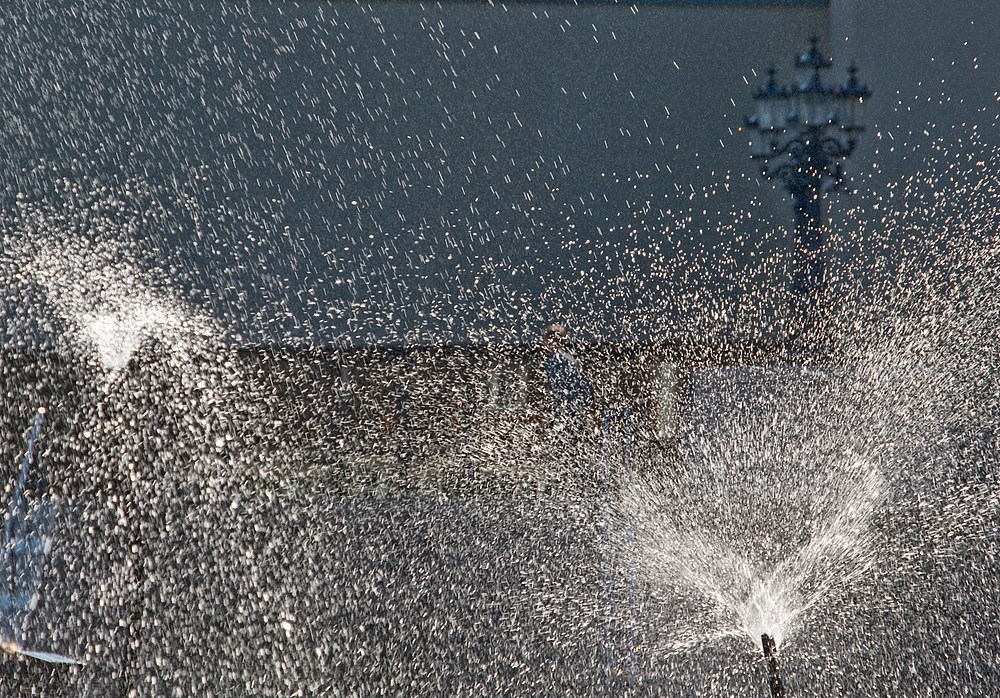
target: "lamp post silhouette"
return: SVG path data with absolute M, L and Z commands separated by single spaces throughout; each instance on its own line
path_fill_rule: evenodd
M 814 328 L 819 305 L 825 291 L 825 233 L 823 227 L 824 196 L 842 186 L 844 179 L 842 161 L 851 155 L 855 147 L 857 135 L 864 130 L 863 113 L 870 96 L 868 88 L 857 81 L 857 69 L 853 64 L 849 67 L 847 81 L 837 88 L 831 87 L 826 76 L 833 62 L 819 51 L 818 38 L 812 37 L 810 48 L 795 59 L 795 82 L 789 86 L 776 83 L 774 67 L 768 71 L 768 80 L 753 95 L 758 110 L 746 119 L 746 126 L 751 136 L 751 158 L 760 161 L 762 174 L 767 179 L 779 181 L 793 198 L 795 210 L 795 245 L 792 274 L 792 343 L 808 337 Z

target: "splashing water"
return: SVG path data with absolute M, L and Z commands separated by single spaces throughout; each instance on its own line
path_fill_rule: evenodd
M 80 322 L 84 336 L 96 346 L 101 363 L 104 367 L 113 371 L 119 371 L 127 365 L 133 354 L 145 338 L 160 327 L 171 324 L 170 319 L 160 308 L 130 308 L 120 313 L 105 312 L 93 315 L 87 314 L 80 318 Z
M 876 558 L 870 526 L 872 516 L 886 495 L 886 482 L 876 468 L 856 457 L 843 466 L 848 483 L 837 496 L 823 498 L 817 520 L 812 522 L 810 537 L 788 556 L 771 564 L 746 554 L 750 542 L 737 536 L 727 537 L 686 527 L 676 514 L 686 504 L 657 495 L 655 486 L 647 482 L 628 494 L 625 510 L 639 518 L 637 562 L 654 582 L 668 585 L 680 596 L 693 596 L 695 608 L 703 601 L 702 612 L 689 619 L 682 619 L 670 649 L 677 651 L 722 637 L 744 635 L 759 645 L 762 633 L 770 634 L 779 646 L 795 628 L 799 618 L 817 604 L 829 602 L 866 571 Z M 765 539 L 781 534 L 762 525 L 771 513 L 755 512 L 758 536 Z M 720 493 L 721 497 L 745 497 L 752 493 Z M 788 547 L 782 542 L 774 542 L 774 547 Z
M 179 354 L 188 353 L 208 337 L 219 337 L 218 324 L 179 299 L 157 270 L 143 268 L 129 236 L 135 232 L 136 220 L 150 217 L 146 212 L 129 210 L 122 198 L 102 185 L 65 181 L 58 183 L 61 193 L 56 200 L 22 204 L 12 230 L 8 264 L 22 285 L 35 285 L 41 289 L 46 303 L 64 323 L 64 340 L 70 337 L 75 351 L 78 346 L 91 346 L 101 367 L 111 375 L 119 373 L 143 343 L 154 339 Z
M 4 330 L 2 444 L 8 476 L 31 411 L 50 407 L 52 488 L 63 493 L 31 641 L 88 661 L 73 673 L 46 674 L 27 662 L 0 662 L 0 685 L 12 693 L 84 695 L 660 695 L 761 696 L 759 637 L 765 632 L 781 644 L 796 696 L 995 694 L 1000 585 L 997 484 L 998 155 L 970 137 L 996 123 L 996 100 L 944 94 L 964 70 L 987 86 L 995 18 L 974 8 L 939 10 L 967 28 L 894 56 L 874 49 L 919 43 L 925 14 L 856 9 L 859 30 L 892 15 L 894 32 L 863 32 L 859 61 L 885 65 L 870 129 L 848 171 L 864 194 L 830 209 L 828 314 L 840 371 L 718 368 L 775 360 L 766 344 L 784 335 L 788 208 L 750 173 L 737 124 L 745 43 L 761 53 L 811 12 L 834 35 L 844 8 L 710 9 L 721 31 L 701 32 L 705 9 L 517 4 L 178 3 L 86 3 L 70 12 L 23 3 L 2 26 L 6 60 L 2 267 Z M 594 439 L 550 433 L 531 346 L 464 347 L 463 340 L 523 342 L 557 318 L 592 340 L 595 409 L 634 407 L 636 483 L 594 504 Z M 640 446 L 639 412 L 651 366 L 630 344 L 678 341 L 679 405 L 690 377 L 692 401 L 726 403 L 680 419 L 688 428 Z M 31 320 L 57 349 L 34 352 Z M 620 342 L 621 367 L 602 356 L 602 341 Z M 605 539 L 604 503 L 622 495 Z M 929 162 L 927 128 L 946 138 Z M 911 96 L 887 74 L 927 86 Z M 761 384 L 776 384 L 780 398 L 753 395 Z M 24 174 L 41 157 L 57 168 Z M 926 73 L 918 60 L 952 68 Z
M 66 323 L 77 333 L 83 343 L 93 347 L 103 369 L 115 373 L 123 369 L 144 341 L 155 339 L 165 344 L 174 352 L 187 353 L 203 338 L 211 334 L 212 322 L 186 308 L 180 303 L 156 292 L 147 285 L 137 271 L 128 263 L 112 266 L 101 256 L 75 251 L 60 258 L 50 251 L 35 260 L 33 268 L 45 270 L 33 276 L 40 283 Z

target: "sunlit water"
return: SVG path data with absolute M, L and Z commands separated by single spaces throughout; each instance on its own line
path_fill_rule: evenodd
M 697 606 L 705 603 L 703 612 L 679 619 L 667 646 L 673 652 L 729 636 L 743 636 L 759 646 L 762 634 L 769 634 L 779 646 L 796 627 L 802 615 L 818 604 L 830 603 L 867 572 L 879 555 L 872 521 L 886 503 L 888 484 L 877 465 L 849 452 L 818 459 L 795 457 L 769 472 L 764 461 L 735 471 L 731 463 L 704 462 L 691 467 L 720 469 L 708 478 L 703 472 L 682 474 L 679 483 L 668 489 L 655 481 L 646 481 L 626 494 L 621 512 L 623 532 L 635 545 L 633 561 L 640 573 Z
M 603 443 L 591 434 L 578 443 L 472 411 L 451 442 L 432 443 L 418 424 L 401 444 L 401 411 L 356 409 L 360 424 L 354 445 L 342 431 L 335 354 L 254 353 L 227 343 L 226 328 L 185 297 L 169 270 L 149 266 L 137 250 L 141 227 L 174 223 L 129 187 L 70 180 L 54 188 L 64 196 L 22 193 L 7 225 L 2 267 L 12 292 L 13 341 L 22 353 L 4 362 L 4 462 L 14 462 L 32 413 L 42 404 L 52 416 L 49 450 L 59 511 L 47 585 L 29 635 L 33 645 L 81 657 L 87 666 L 57 674 L 27 663 L 0 665 L 3 681 L 37 693 L 67 689 L 83 695 L 605 695 L 609 694 L 761 696 L 760 634 L 775 637 L 793 695 L 981 695 L 1000 684 L 996 669 L 1000 566 L 997 542 L 998 276 L 996 152 L 936 163 L 938 174 L 862 200 L 833 230 L 846 260 L 834 265 L 828 328 L 836 350 L 820 364 L 702 368 L 693 374 L 690 407 L 675 453 L 635 456 L 631 481 L 617 471 L 601 500 L 601 482 L 573 483 L 600 470 Z M 883 235 L 921 238 L 877 288 L 853 288 L 870 259 L 855 247 Z M 418 376 L 389 368 L 384 379 L 413 402 L 455 386 L 420 387 Z M 55 338 L 42 354 L 24 353 L 18 327 Z M 613 315 L 628 299 L 624 280 L 616 296 L 599 299 Z M 203 209 L 173 193 L 164 197 L 189 213 Z M 437 469 L 414 485 L 419 457 Z M 622 441 L 607 446 L 619 469 Z M 348 282 L 308 276 L 303 285 Z M 642 221 L 659 234 L 671 221 Z M 387 308 L 380 317 L 426 308 Z M 699 327 L 720 320 L 714 306 Z M 284 281 L 252 277 L 263 288 Z M 241 232 L 244 221 L 218 214 Z M 656 269 L 685 261 L 654 259 Z
M 31 645 L 82 658 L 87 666 L 43 679 L 29 664 L 17 670 L 25 685 L 129 686 L 141 696 L 219 686 L 221 691 L 352 691 L 359 695 L 389 695 L 407 685 L 427 691 L 518 694 L 689 691 L 751 696 L 764 689 L 760 635 L 774 637 L 790 690 L 805 696 L 896 685 L 912 670 L 908 652 L 945 652 L 948 642 L 929 648 L 943 628 L 978 671 L 988 664 L 988 633 L 966 617 L 973 612 L 992 623 L 997 498 L 990 484 L 996 461 L 996 248 L 951 244 L 944 254 L 903 271 L 924 283 L 867 314 L 852 300 L 828 323 L 842 353 L 833 364 L 718 367 L 695 370 L 676 457 L 636 459 L 629 480 L 616 471 L 601 507 L 600 487 L 560 488 L 583 472 L 600 471 L 600 437 L 569 446 L 564 435 L 549 443 L 529 429 L 492 434 L 480 416 L 475 437 L 433 450 L 417 433 L 406 447 L 451 467 L 403 488 L 407 466 L 373 454 L 386 446 L 374 420 L 362 452 L 349 450 L 328 403 L 338 383 L 317 377 L 317 360 L 241 355 L 217 342 L 222 333 L 130 256 L 105 240 L 68 244 L 54 219 L 30 231 L 60 244 L 25 245 L 19 284 L 39 289 L 35 315 L 54 318 L 70 351 L 34 375 L 23 366 L 5 365 L 16 404 L 50 403 L 61 518 L 53 549 L 54 575 L 30 632 Z M 946 691 L 971 681 L 958 664 L 919 683 Z M 523 459 L 531 467 L 496 490 L 499 472 Z M 23 427 L 17 408 L 5 416 L 11 443 Z M 607 447 L 616 470 L 623 462 L 621 433 Z M 495 484 L 475 495 L 474 470 Z M 964 277 L 961 294 L 947 281 L 958 268 Z

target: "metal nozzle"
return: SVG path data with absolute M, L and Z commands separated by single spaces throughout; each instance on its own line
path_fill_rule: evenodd
M 773 638 L 767 634 L 762 634 L 761 639 L 764 655 L 768 662 L 769 678 L 769 685 L 772 698 L 786 698 L 786 694 L 784 689 L 779 670 L 776 653 L 776 644 Z

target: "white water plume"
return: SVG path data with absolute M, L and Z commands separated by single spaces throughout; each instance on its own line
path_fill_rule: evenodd
M 753 556 L 745 536 L 727 536 L 717 531 L 687 527 L 682 512 L 689 506 L 644 483 L 629 494 L 626 509 L 631 508 L 637 519 L 636 563 L 654 584 L 669 587 L 674 594 L 687 599 L 693 612 L 679 621 L 670 650 L 678 651 L 720 637 L 744 635 L 759 645 L 763 633 L 772 636 L 779 647 L 795 628 L 802 615 L 818 604 L 831 601 L 869 568 L 877 556 L 870 519 L 887 494 L 887 482 L 874 465 L 849 454 L 841 468 L 840 491 L 832 496 L 829 490 L 816 496 L 821 501 L 808 539 L 789 556 L 773 564 Z M 759 537 L 780 536 L 781 532 L 766 525 L 766 520 L 784 513 L 768 511 L 750 521 L 744 530 L 756 530 Z M 719 497 L 752 500 L 753 494 L 745 491 L 719 492 Z M 775 548 L 786 546 L 788 541 L 772 541 Z M 701 502 L 709 508 L 723 503 Z
M 125 368 L 134 353 L 145 339 L 158 329 L 175 323 L 175 319 L 170 317 L 161 307 L 137 307 L 125 308 L 116 313 L 107 311 L 84 314 L 80 319 L 82 333 L 95 346 L 101 363 L 105 368 L 115 371 Z
M 147 268 L 140 261 L 135 234 L 151 221 L 168 224 L 158 204 L 142 198 L 132 202 L 129 196 L 137 196 L 128 188 L 118 193 L 96 183 L 59 180 L 56 193 L 41 202 L 19 201 L 16 220 L 11 226 L 10 265 L 22 285 L 41 288 L 48 308 L 60 319 L 75 350 L 88 346 L 104 370 L 114 375 L 126 366 L 136 350 L 145 342 L 153 339 L 166 345 L 172 353 L 187 354 L 206 337 L 220 334 L 216 323 L 180 299 L 169 283 L 163 282 L 161 270 Z
M 51 249 L 37 256 L 32 266 L 34 279 L 45 289 L 48 299 L 81 340 L 92 346 L 102 366 L 112 372 L 124 369 L 135 351 L 147 339 L 154 338 L 163 342 L 175 352 L 188 352 L 197 340 L 211 333 L 211 322 L 185 310 L 182 304 L 150 288 L 133 265 L 122 263 L 120 256 L 112 265 L 100 251 L 80 246 L 74 246 L 54 253 Z

